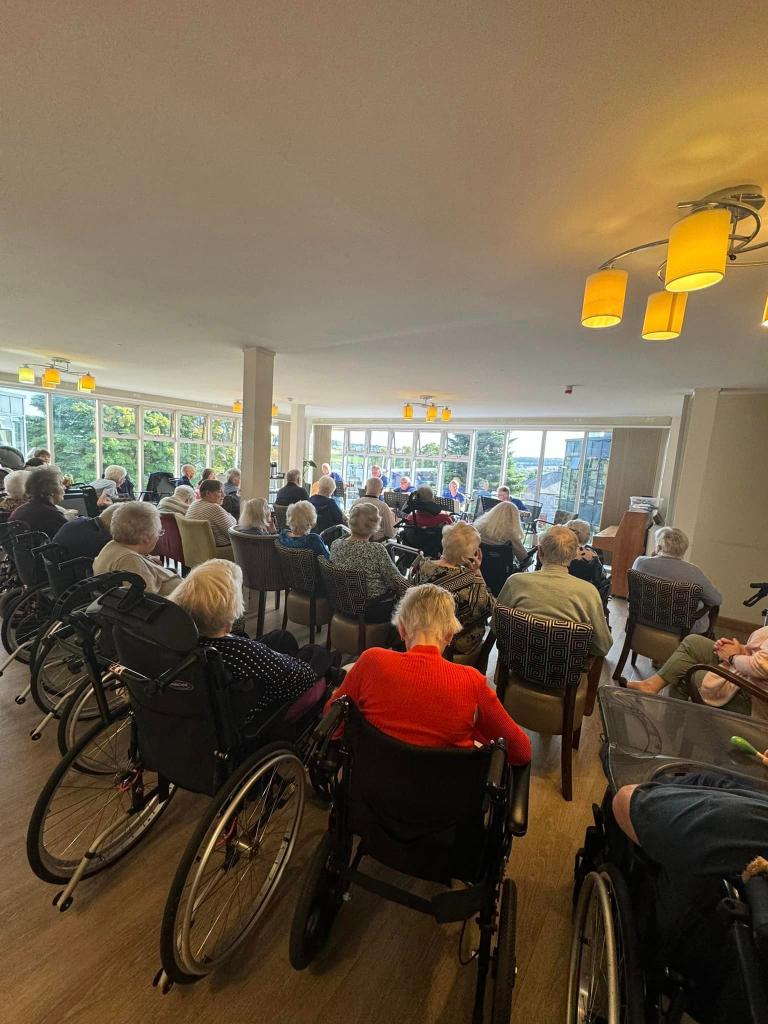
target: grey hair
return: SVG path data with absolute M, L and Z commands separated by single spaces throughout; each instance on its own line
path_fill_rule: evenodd
M 242 505 L 239 520 L 239 525 L 244 528 L 257 527 L 255 526 L 268 528 L 271 520 L 271 515 L 268 502 L 263 498 L 253 498 L 245 501 Z
M 349 526 L 353 535 L 370 537 L 381 529 L 381 515 L 376 505 L 371 502 L 359 501 L 349 511 Z
M 366 482 L 365 488 L 366 494 L 371 495 L 375 494 L 376 497 L 380 496 L 383 490 L 383 481 L 377 477 L 371 477 Z
M 116 510 L 120 507 L 120 503 L 112 503 L 104 508 L 99 514 L 98 518 L 106 529 L 111 532 L 111 521 Z
M 296 469 L 289 469 L 286 474 L 286 484 L 298 484 L 301 478 L 301 474 L 300 470 Z
M 444 527 L 442 533 L 442 548 L 444 560 L 453 565 L 462 565 L 473 555 L 480 545 L 481 539 L 479 532 L 475 527 L 462 521 Z
M 184 502 L 185 504 L 190 505 L 195 498 L 195 489 L 188 485 L 177 485 L 174 491 L 173 497 Z
M 160 514 L 155 505 L 146 502 L 133 501 L 119 504 L 113 516 L 110 525 L 111 536 L 116 542 L 128 545 L 136 545 L 143 544 L 160 535 L 161 527 Z
M 5 476 L 4 485 L 7 495 L 12 498 L 17 499 L 24 498 L 26 493 L 26 483 L 30 470 L 15 470 L 10 472 Z
M 434 501 L 434 491 L 429 485 L 420 485 L 416 490 L 416 494 L 417 498 L 423 501 Z
M 236 478 L 241 479 L 241 472 L 239 468 L 233 467 L 227 472 L 226 477 L 226 483 L 234 483 Z
M 318 481 L 317 490 L 319 494 L 326 497 L 330 497 L 335 492 L 336 486 L 335 480 L 329 476 L 321 476 Z
M 656 542 L 663 554 L 669 555 L 675 557 L 682 558 L 685 554 L 689 546 L 689 539 L 682 529 L 666 526 L 657 530 L 655 534 Z
M 450 592 L 433 584 L 423 584 L 408 588 L 393 612 L 392 623 L 407 635 L 413 636 L 419 633 L 429 632 L 447 638 L 461 632 L 462 627 L 456 615 L 454 597 Z
M 576 556 L 578 548 L 578 542 L 575 532 L 565 526 L 553 526 L 546 533 L 539 544 L 539 553 L 543 565 L 551 564 L 555 565 L 568 566 Z
M 127 470 L 125 467 L 118 465 L 109 465 L 104 471 L 104 478 L 119 484 L 124 480 L 127 475 Z
M 474 525 L 478 531 L 482 540 L 492 543 L 507 543 L 512 540 L 523 541 L 523 531 L 521 525 L 519 510 L 512 502 L 500 502 L 475 520 Z
M 586 520 L 580 519 L 574 519 L 566 524 L 576 535 L 580 545 L 584 545 L 588 543 L 592 531 L 592 527 Z
M 211 636 L 225 629 L 229 630 L 236 619 L 242 616 L 244 609 L 242 589 L 242 570 L 235 562 L 223 559 L 210 559 L 193 568 L 189 574 L 174 590 L 169 598 L 190 614 L 201 636 Z
M 62 476 L 57 466 L 47 466 L 43 465 L 29 470 L 25 483 L 25 493 L 28 498 L 40 500 L 52 500 L 60 496 L 64 489 Z
M 317 515 L 316 510 L 312 504 L 308 500 L 303 500 L 289 505 L 286 514 L 287 523 L 292 532 L 296 535 L 308 535 L 317 522 Z

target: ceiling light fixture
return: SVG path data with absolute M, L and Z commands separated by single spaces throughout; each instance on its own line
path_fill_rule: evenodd
M 413 406 L 409 403 L 405 403 L 403 407 L 402 414 L 403 418 L 410 421 L 413 417 Z
M 272 418 L 276 417 L 279 413 L 279 409 L 277 404 L 273 402 L 273 403 L 271 407 L 271 414 Z
M 243 410 L 243 403 L 241 399 L 236 399 L 232 404 L 232 412 L 236 414 L 241 414 Z
M 452 410 L 448 407 L 444 407 L 441 413 L 441 419 L 445 422 L 450 422 L 452 415 Z
M 18 368 L 18 381 L 24 383 L 35 383 L 35 372 L 33 368 L 27 364 L 25 364 Z
M 768 328 L 768 299 L 766 299 L 766 302 L 763 315 L 761 326 Z
M 432 395 L 422 395 L 418 400 L 408 401 L 403 405 L 402 415 L 405 420 L 413 420 L 414 406 L 419 406 L 425 409 L 425 420 L 429 423 L 433 423 L 437 420 L 438 416 L 445 422 L 449 422 L 452 417 L 452 410 L 447 406 L 442 406 L 436 405 Z
M 90 393 L 94 391 L 96 387 L 96 380 L 89 371 L 78 378 L 77 387 L 78 391 L 86 393 Z
M 96 380 L 90 371 L 81 371 L 72 368 L 69 360 L 54 357 L 49 363 L 41 364 L 24 364 L 18 368 L 18 380 L 22 383 L 34 384 L 36 379 L 35 366 L 40 370 L 40 381 L 43 388 L 52 390 L 62 383 L 62 376 L 77 378 L 66 383 L 73 383 L 78 391 L 90 393 L 96 389 Z
M 41 378 L 41 383 L 44 389 L 55 389 L 56 386 L 61 383 L 61 373 L 55 366 L 49 366 L 44 369 Z
M 710 287 L 724 278 L 726 266 L 768 266 L 768 260 L 744 260 L 742 256 L 768 246 L 768 241 L 754 242 L 762 227 L 761 212 L 766 200 L 761 187 L 754 185 L 741 185 L 712 193 L 699 200 L 678 203 L 678 209 L 689 212 L 672 227 L 668 238 L 641 244 L 619 253 L 603 263 L 586 281 L 581 322 L 586 327 L 598 328 L 614 326 L 622 320 L 628 273 L 613 266 L 616 262 L 638 252 L 661 246 L 667 246 L 666 259 L 657 270 L 657 276 L 664 281 L 665 291 L 652 294 L 648 300 L 642 334 L 647 341 L 677 338 L 682 330 L 687 293 Z M 768 302 L 762 324 L 768 327 Z

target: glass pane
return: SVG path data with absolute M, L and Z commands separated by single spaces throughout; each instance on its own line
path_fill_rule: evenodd
M 175 444 L 170 441 L 145 441 L 143 446 L 145 485 L 151 473 L 156 472 L 169 472 L 175 475 Z
M 471 434 L 467 433 L 463 433 L 447 432 L 445 439 L 445 454 L 456 456 L 468 456 L 470 451 Z
M 413 431 L 394 431 L 393 453 L 397 455 L 411 455 L 413 452 Z
M 415 480 L 411 482 L 416 486 L 428 485 L 435 491 L 437 491 L 439 463 L 437 459 L 428 459 L 426 460 L 416 460 L 415 467 Z
M 55 441 L 55 461 L 63 473 L 72 476 L 75 482 L 90 482 L 96 478 L 96 444 L 95 437 L 96 415 L 96 401 L 82 398 L 53 395 L 52 400 L 54 437 Z
M 595 529 L 599 529 L 608 465 L 610 456 L 612 437 L 611 432 L 589 432 L 587 436 L 584 457 L 584 466 L 578 512 L 580 517 L 590 522 Z
M 137 431 L 137 412 L 136 407 L 123 405 L 111 405 L 102 404 L 101 408 L 102 418 L 102 430 L 106 433 L 111 433 L 123 435 L 135 435 Z
M 195 466 L 196 470 L 195 476 L 199 478 L 203 469 L 208 465 L 206 461 L 207 457 L 206 446 L 182 441 L 179 445 L 180 465 L 189 464 Z
M 216 474 L 224 473 L 235 467 L 235 450 L 234 446 L 211 446 L 211 461 L 209 464 L 214 470 Z
M 504 484 L 510 488 L 511 495 L 519 498 L 525 503 L 536 500 L 538 482 L 537 477 L 541 451 L 543 431 L 520 431 L 509 435 L 508 440 Z
M 144 434 L 164 436 L 169 437 L 172 433 L 172 425 L 173 421 L 171 412 L 166 410 L 149 409 L 145 409 L 143 413 L 143 428 Z
M 554 522 L 555 514 L 558 510 L 574 513 L 576 506 L 576 487 L 584 435 L 573 431 L 547 431 L 539 499 L 542 505 L 542 516 L 550 523 Z
M 343 477 L 346 486 L 350 486 L 356 489 L 363 487 L 365 480 L 364 472 L 365 468 L 365 459 L 359 456 L 348 456 L 346 459 L 346 468 Z
M 477 432 L 473 496 L 483 493 L 495 493 L 500 481 L 505 442 L 505 432 L 501 430 L 492 430 Z
M 441 436 L 439 432 L 424 431 L 420 431 L 418 437 L 418 454 L 424 456 L 439 456 L 440 452 L 440 444 Z
M 449 483 L 454 479 L 458 480 L 460 493 L 466 495 L 467 474 L 468 464 L 463 461 L 447 461 L 442 464 L 443 477 L 442 475 L 442 493 L 444 497 L 452 497 L 449 488 Z
M 233 419 L 217 417 L 211 417 L 211 441 L 229 444 L 234 440 L 234 434 L 235 422 Z
M 273 423 L 271 427 L 271 435 L 270 462 L 279 465 L 279 459 L 280 425 Z
M 344 429 L 333 429 L 331 435 L 331 450 L 332 454 L 339 454 L 343 452 L 344 448 Z
M 138 462 L 137 458 L 138 442 L 133 439 L 102 437 L 102 472 L 108 465 L 120 465 L 126 469 L 132 482 L 136 485 L 138 477 Z
M 179 431 L 180 437 L 191 440 L 200 440 L 205 439 L 205 415 L 199 415 L 180 414 L 179 419 L 180 424 Z
M 351 452 L 366 452 L 366 432 L 358 430 L 349 430 L 349 437 L 348 450 Z
M 412 485 L 414 476 L 413 469 L 413 464 L 410 458 L 396 457 L 392 459 L 391 465 L 392 469 L 389 475 L 389 487 L 395 491 L 399 488 L 402 477 L 407 477 Z
M 0 443 L 18 449 L 26 459 L 32 450 L 39 447 L 48 448 L 46 408 L 46 395 L 3 387 L 0 390 Z
M 342 456 L 337 454 L 333 454 L 330 461 L 331 471 L 337 473 L 343 478 L 344 461 Z
M 371 430 L 370 437 L 369 451 L 376 454 L 388 452 L 389 432 L 385 430 Z

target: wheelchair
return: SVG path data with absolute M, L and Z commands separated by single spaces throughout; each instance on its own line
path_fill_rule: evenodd
M 478 966 L 472 1022 L 484 1020 L 486 982 L 490 971 L 493 981 L 491 1020 L 495 1024 L 509 1024 L 515 975 L 516 887 L 505 873 L 513 836 L 523 836 L 527 830 L 530 767 L 510 768 L 503 739 L 482 749 L 436 749 L 415 747 L 391 738 L 369 724 L 348 697 L 337 700 L 316 730 L 310 762 L 329 779 L 332 802 L 328 828 L 310 859 L 293 917 L 289 950 L 291 964 L 297 971 L 307 967 L 327 943 L 332 925 L 353 883 L 381 897 L 434 917 L 438 923 L 477 920 L 480 936 L 478 949 L 472 955 Z M 366 856 L 395 871 L 445 886 L 429 899 L 360 871 L 360 863 Z M 343 725 L 343 735 L 338 742 L 332 738 Z M 461 880 L 462 887 L 450 888 L 452 879 Z
M 0 666 L 0 676 L 15 659 L 23 664 L 30 664 L 33 645 L 38 633 L 50 617 L 53 602 L 48 589 L 48 580 L 40 553 L 42 547 L 50 542 L 49 537 L 41 531 L 31 531 L 26 524 L 14 522 L 7 525 L 6 541 L 9 546 L 19 586 L 9 593 L 3 607 L 2 623 L 0 627 L 0 640 L 8 655 Z M 18 697 L 17 703 L 24 703 Z
M 576 855 L 574 894 L 575 913 L 571 947 L 566 1020 L 571 1024 L 676 1024 L 682 1020 L 708 1024 L 766 1024 L 768 1020 L 768 875 L 758 875 L 745 883 L 735 878 L 722 880 L 722 899 L 705 900 L 687 911 L 665 901 L 661 868 L 625 836 L 614 821 L 611 808 L 613 796 L 623 785 L 661 780 L 666 776 L 713 770 L 745 778 L 768 791 L 768 780 L 761 765 L 729 744 L 731 734 L 743 735 L 760 750 L 768 746 L 768 725 L 729 712 L 619 688 L 603 687 L 598 692 L 605 739 L 603 762 L 609 784 L 602 805 L 593 807 L 594 824 L 587 828 L 583 846 Z
M 52 901 L 62 913 L 70 907 L 79 882 L 107 869 L 136 847 L 157 823 L 179 787 L 212 798 L 178 863 L 163 913 L 160 938 L 161 968 L 154 980 L 161 991 L 205 977 L 238 949 L 259 921 L 274 894 L 291 857 L 302 820 L 306 775 L 298 747 L 319 719 L 321 703 L 296 722 L 285 721 L 286 705 L 270 708 L 242 726 L 236 721 L 224 668 L 216 649 L 199 645 L 196 627 L 185 611 L 164 598 L 144 592 L 141 580 L 128 587 L 112 588 L 95 600 L 86 613 L 111 637 L 117 659 L 112 667 L 129 700 L 93 725 L 58 764 L 37 800 L 27 832 L 27 855 L 32 870 L 43 881 L 65 885 Z

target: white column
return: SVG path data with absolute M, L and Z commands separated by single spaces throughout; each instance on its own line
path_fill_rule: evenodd
M 244 349 L 243 398 L 241 488 L 243 498 L 268 497 L 270 467 L 270 435 L 273 386 L 274 352 L 258 347 Z
M 306 457 L 306 410 L 305 404 L 291 403 L 291 412 L 289 452 L 289 464 L 285 469 L 298 469 L 303 476 L 302 462 Z
M 678 527 L 686 533 L 693 549 L 700 508 L 715 484 L 708 476 L 709 453 L 717 408 L 719 388 L 696 389 L 689 405 L 687 421 L 684 425 L 685 438 L 682 456 L 676 469 L 676 480 L 673 487 L 674 499 L 674 522 L 668 524 Z

